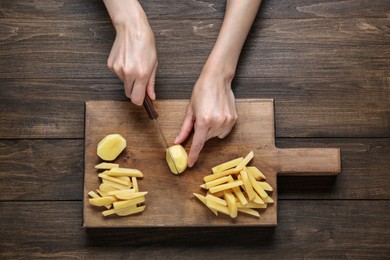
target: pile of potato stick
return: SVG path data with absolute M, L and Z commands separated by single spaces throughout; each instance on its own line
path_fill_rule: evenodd
M 143 178 L 143 173 L 136 169 L 124 168 L 120 168 L 118 164 L 104 162 L 95 166 L 95 168 L 102 171 L 98 175 L 102 182 L 96 192 L 91 191 L 87 194 L 91 197 L 89 200 L 90 204 L 95 206 L 104 207 L 107 209 L 102 212 L 103 216 L 107 216 L 115 214 L 119 216 L 126 216 L 139 213 L 145 210 L 145 196 L 148 192 L 140 192 L 137 178 Z
M 258 209 L 263 209 L 267 208 L 267 204 L 270 204 L 274 202 L 267 192 L 272 192 L 273 188 L 266 182 L 266 177 L 257 167 L 247 165 L 253 159 L 254 155 L 253 150 L 245 157 L 240 157 L 216 166 L 212 168 L 212 174 L 208 175 L 204 177 L 204 182 L 200 187 L 208 191 L 205 196 L 194 192 L 194 196 L 206 205 L 214 214 L 218 216 L 218 212 L 228 215 L 232 218 L 236 218 L 239 212 L 251 215 L 256 217 L 260 217 Z

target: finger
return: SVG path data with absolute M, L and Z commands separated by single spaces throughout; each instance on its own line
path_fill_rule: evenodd
M 157 99 L 156 98 L 155 89 L 155 81 L 157 69 L 157 62 L 153 69 L 147 85 L 146 90 L 148 96 L 153 100 Z
M 124 82 L 125 93 L 126 97 L 129 97 L 127 98 L 131 99 L 131 96 L 135 81 L 133 80 L 135 79 L 129 79 Z
M 202 149 L 207 139 L 208 129 L 209 128 L 203 127 L 197 127 L 197 129 L 194 134 L 193 141 L 190 150 L 188 161 L 188 166 L 191 167 L 192 167 L 197 160 Z
M 193 114 L 190 109 L 191 108 L 187 108 L 186 116 L 185 117 L 180 131 L 174 142 L 175 144 L 179 144 L 185 141 L 191 132 L 193 128 L 194 122 Z
M 230 129 L 223 131 L 220 135 L 219 133 L 218 138 L 222 139 L 226 137 L 231 131 L 233 127 L 229 128 Z
M 135 81 L 134 86 L 131 93 L 131 101 L 136 105 L 141 106 L 145 97 L 146 91 L 145 93 L 145 89 L 147 82 L 143 81 L 145 80 L 139 79 L 137 78 Z

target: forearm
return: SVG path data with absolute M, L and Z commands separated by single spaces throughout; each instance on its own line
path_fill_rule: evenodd
M 227 0 L 227 4 L 225 13 L 225 17 L 216 42 L 205 66 L 206 69 L 219 69 L 218 73 L 222 73 L 228 77 L 233 78 L 235 73 L 240 54 L 245 41 L 256 16 L 262 0 Z
M 104 3 L 114 26 L 117 31 L 125 27 L 132 27 L 137 26 L 141 22 L 147 21 L 147 18 L 141 5 L 137 0 L 103 0 Z

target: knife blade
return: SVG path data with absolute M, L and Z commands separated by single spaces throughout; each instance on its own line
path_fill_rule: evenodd
M 154 107 L 152 100 L 146 95 L 144 100 L 143 105 L 146 111 L 149 118 L 150 119 L 154 122 L 155 127 L 160 135 L 160 136 L 162 139 L 166 149 L 171 159 L 175 169 L 177 175 L 179 173 L 178 169 L 176 165 L 172 155 L 169 149 L 169 146 L 166 138 L 164 134 L 158 121 L 158 114 Z

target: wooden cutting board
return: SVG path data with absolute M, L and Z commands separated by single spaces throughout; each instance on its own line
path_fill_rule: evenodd
M 142 107 L 135 106 L 129 102 L 122 101 L 92 101 L 86 103 L 85 138 L 84 216 L 84 227 L 90 228 L 101 227 L 152 227 L 167 226 L 171 227 L 196 226 L 273 226 L 277 225 L 277 184 L 276 179 L 278 174 L 289 175 L 336 175 L 341 170 L 340 155 L 340 148 L 306 148 L 280 149 L 275 146 L 274 113 L 274 104 L 272 99 L 242 99 L 237 101 L 237 110 L 239 118 L 236 125 L 228 137 L 222 140 L 215 138 L 207 142 L 195 166 L 179 176 L 171 174 L 165 160 L 165 150 L 162 141 L 153 124 Z M 267 176 L 267 181 L 275 190 L 270 194 L 275 203 L 264 210 L 260 211 L 261 218 L 257 218 L 241 213 L 234 219 L 221 214 L 217 217 L 193 196 L 193 192 L 205 194 L 204 190 L 199 187 L 203 182 L 203 177 L 211 173 L 212 167 L 223 162 L 242 156 L 246 156 L 251 150 L 256 154 L 250 164 L 259 168 Z M 101 213 L 102 209 L 89 205 L 87 192 L 98 189 L 100 182 L 95 165 L 101 162 L 96 153 L 97 144 L 105 136 L 112 133 L 120 133 L 127 141 L 127 147 L 115 161 L 122 167 L 136 168 L 144 172 L 144 178 L 139 181 L 140 190 L 149 192 L 146 196 L 146 210 L 141 214 L 124 217 L 111 216 L 103 217 Z M 161 100 L 154 103 L 159 116 L 159 122 L 168 140 L 172 144 L 179 131 L 189 100 Z M 189 141 L 183 144 L 188 152 L 191 142 Z

